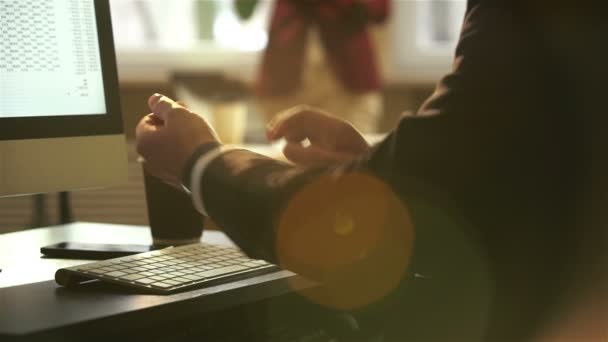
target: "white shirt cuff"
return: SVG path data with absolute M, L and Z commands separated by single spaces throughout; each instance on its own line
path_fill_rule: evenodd
M 201 187 L 204 174 L 209 165 L 217 158 L 229 151 L 237 149 L 235 146 L 223 145 L 204 153 L 195 163 L 192 170 L 190 178 L 191 190 L 193 205 L 198 212 L 205 216 L 209 216 L 204 204 Z

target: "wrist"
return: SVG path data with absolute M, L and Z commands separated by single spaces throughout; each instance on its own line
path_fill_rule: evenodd
M 191 191 L 191 176 L 195 163 L 204 155 L 222 145 L 222 144 L 216 141 L 209 142 L 203 143 L 197 147 L 188 159 L 182 171 L 181 178 L 182 185 L 187 191 Z

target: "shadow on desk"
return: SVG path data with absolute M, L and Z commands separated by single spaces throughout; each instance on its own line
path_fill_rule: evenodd
M 63 303 L 65 307 L 73 306 L 84 301 L 91 303 L 90 312 L 97 312 L 105 305 L 107 310 L 123 310 L 123 314 L 114 314 L 98 319 L 31 334 L 14 340 L 21 341 L 101 341 L 131 339 L 135 341 L 240 341 L 330 341 L 335 336 L 349 336 L 354 327 L 348 316 L 321 308 L 310 303 L 295 293 L 247 302 L 242 300 L 246 293 L 225 291 L 219 296 L 215 294 L 206 298 L 214 301 L 190 299 L 180 303 L 159 304 L 170 297 L 177 296 L 147 295 L 139 295 L 131 290 L 100 282 L 92 282 L 72 289 L 62 288 L 53 289 L 58 301 Z M 23 307 L 31 311 L 38 311 L 34 315 L 48 320 L 51 315 L 50 309 L 33 296 L 32 301 L 37 301 L 41 306 L 34 310 L 25 303 Z M 81 318 L 89 314 L 86 309 L 81 308 L 77 310 L 66 310 L 54 315 L 59 321 L 67 316 L 77 316 Z M 33 287 L 28 289 L 19 289 L 30 292 L 35 287 L 40 290 L 54 286 L 49 282 L 19 287 Z M 155 307 L 144 310 L 133 310 L 136 305 L 149 304 Z M 180 295 L 184 297 L 192 297 L 196 294 L 187 292 Z
M 2 341 L 13 340 L 71 340 L 123 338 L 133 336 L 138 340 L 145 335 L 156 339 L 165 335 L 167 329 L 171 329 L 170 335 L 174 333 L 176 322 L 192 320 L 199 321 L 195 328 L 199 329 L 207 321 L 217 321 L 218 314 L 225 311 L 237 314 L 241 307 L 289 295 L 294 289 L 286 283 L 282 271 L 250 279 L 171 295 L 143 295 L 128 289 L 100 282 L 91 282 L 72 288 L 62 288 L 57 286 L 54 281 L 49 281 L 7 288 L 0 290 L 0 336 Z M 311 286 L 310 282 L 302 279 L 301 286 Z

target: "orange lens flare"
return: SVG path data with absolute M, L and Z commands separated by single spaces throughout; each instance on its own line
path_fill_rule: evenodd
M 374 303 L 390 293 L 401 282 L 411 258 L 414 238 L 414 231 L 408 210 L 387 185 L 371 176 L 359 172 L 338 177 L 326 176 L 306 186 L 294 196 L 284 211 L 278 225 L 276 250 L 281 266 L 320 282 L 323 286 L 300 294 L 319 304 L 336 309 L 356 309 Z

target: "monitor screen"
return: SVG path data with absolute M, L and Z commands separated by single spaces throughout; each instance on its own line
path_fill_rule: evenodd
M 126 178 L 126 148 L 123 130 L 109 0 L 0 0 L 0 196 L 78 189 L 121 184 Z
M 75 0 L 29 0 L 25 1 L 1 0 L 0 5 L 0 52 L 0 77 L 2 81 L 0 85 L 0 117 L 16 117 L 106 114 L 104 89 L 94 4 L 92 0 L 85 1 Z
M 0 0 L 0 141 L 9 140 L 116 134 L 122 132 L 122 125 L 112 28 L 108 0 Z

